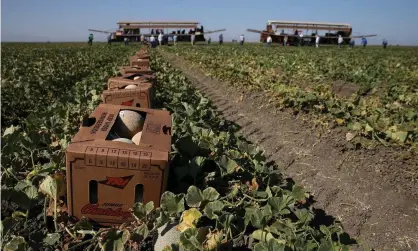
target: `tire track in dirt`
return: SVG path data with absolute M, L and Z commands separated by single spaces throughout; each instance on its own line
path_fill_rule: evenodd
M 286 111 L 280 111 L 266 102 L 267 98 L 265 93 L 246 93 L 218 80 L 207 77 L 198 70 L 186 65 L 181 57 L 162 51 L 163 56 L 174 66 L 182 71 L 192 84 L 209 98 L 221 113 L 224 118 L 241 126 L 240 132 L 249 140 L 263 148 L 269 160 L 275 161 L 283 170 L 284 174 L 302 185 L 315 196 L 315 207 L 322 209 L 343 223 L 345 230 L 353 237 L 358 238 L 359 242 L 366 241 L 369 246 L 382 250 L 418 250 L 418 182 L 398 169 L 418 171 L 417 159 L 399 164 L 399 160 L 395 159 L 396 151 L 388 149 L 380 150 L 347 150 L 342 141 L 344 133 L 334 132 L 317 139 L 309 121 L 305 122 Z

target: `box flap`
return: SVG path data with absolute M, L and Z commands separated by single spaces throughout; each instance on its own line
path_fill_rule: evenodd
M 143 108 L 132 107 L 120 105 L 104 104 L 100 104 L 93 112 L 88 119 L 84 120 L 83 123 L 78 132 L 72 139 L 72 143 L 75 143 L 89 141 L 105 141 L 118 115 L 120 110 L 131 110 L 146 113 L 146 116 L 141 138 L 141 145 L 143 145 L 156 150 L 160 150 L 170 152 L 171 148 L 171 116 L 168 111 Z M 133 145 L 130 147 L 139 147 Z

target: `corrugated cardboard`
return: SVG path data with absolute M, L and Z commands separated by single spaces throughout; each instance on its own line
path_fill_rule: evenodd
M 122 89 L 128 85 L 138 83 L 150 83 L 154 84 L 156 80 L 156 76 L 153 74 L 128 73 L 121 76 L 113 77 L 112 77 L 108 79 L 108 90 L 117 90 Z M 139 77 L 140 78 L 135 80 L 133 79 L 137 77 Z
M 147 68 L 146 66 L 140 67 L 123 66 L 119 68 L 122 75 L 127 74 L 133 73 L 146 74 L 152 74 L 154 73 L 149 66 Z
M 78 219 L 85 217 L 103 225 L 114 225 L 133 220 L 129 210 L 135 204 L 135 189 L 142 186 L 143 193 L 142 202 L 146 203 L 153 200 L 155 207 L 159 206 L 160 198 L 166 187 L 168 175 L 168 160 L 171 147 L 171 117 L 168 111 L 129 107 L 105 104 L 100 104 L 83 124 L 67 149 L 66 154 L 67 182 L 67 197 L 68 213 Z M 118 116 L 120 110 L 131 110 L 141 112 L 146 116 L 140 145 L 105 140 Z M 141 195 L 141 189 L 137 189 L 137 195 Z M 95 194 L 97 194 L 97 201 L 95 201 Z M 98 193 L 93 192 L 96 188 Z
M 135 54 L 135 55 L 137 58 L 144 59 L 149 59 L 150 57 L 150 55 L 145 51 L 140 51 Z
M 135 56 L 131 56 L 133 57 L 130 57 L 130 66 L 135 67 L 149 67 L 150 65 L 150 63 L 149 59 L 143 59 Z
M 129 106 L 139 107 L 146 108 L 153 108 L 153 101 L 155 97 L 155 91 L 153 86 L 151 83 L 136 81 L 132 81 L 132 83 L 119 82 L 119 87 L 122 89 L 118 89 L 104 90 L 102 94 L 102 99 L 103 103 L 107 104 L 111 104 Z M 128 84 L 132 84 L 138 87 L 134 89 L 123 89 Z

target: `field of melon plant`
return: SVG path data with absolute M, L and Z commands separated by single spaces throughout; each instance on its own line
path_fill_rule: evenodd
M 152 51 L 152 68 L 157 74 L 157 108 L 170 110 L 173 118 L 173 131 L 169 186 L 169 190 L 162 195 L 160 208 L 154 208 L 153 203 L 136 203 L 131 212 L 135 215 L 136 221 L 113 228 L 94 228 L 85 220 L 75 221 L 65 213 L 65 198 L 60 196 L 65 173 L 65 149 L 78 128 L 83 117 L 89 114 L 99 102 L 99 95 L 106 85 L 107 78 L 117 74 L 117 66 L 128 64 L 128 57 L 140 48 L 133 46 L 108 46 L 98 44 L 91 47 L 81 44 L 8 44 L 2 46 L 2 172 L 1 250 L 152 250 L 153 242 L 159 238 L 156 229 L 169 222 L 178 223 L 181 230 L 180 245 L 186 250 L 329 250 L 348 250 L 350 239 L 338 222 L 325 224 L 317 215 L 309 195 L 303 188 L 284 178 L 272 163 L 267 163 L 262 151 L 236 134 L 237 126 L 221 119 L 212 106 L 210 101 L 193 88 L 181 72 L 171 67 L 156 51 Z M 164 250 L 178 250 L 177 244 Z
M 316 124 L 325 128 L 332 126 L 341 126 L 348 127 L 346 140 L 365 146 L 372 146 L 376 144 L 393 145 L 402 145 L 416 149 L 418 140 L 418 50 L 414 48 L 392 48 L 385 50 L 378 48 L 360 48 L 339 50 L 335 48 L 301 48 L 279 47 L 266 48 L 265 46 L 249 45 L 243 47 L 225 46 L 167 47 L 168 51 L 181 56 L 191 64 L 202 69 L 206 75 L 212 76 L 245 90 L 256 90 L 265 92 L 270 102 L 276 103 L 278 108 L 290 108 L 296 113 L 309 113 Z

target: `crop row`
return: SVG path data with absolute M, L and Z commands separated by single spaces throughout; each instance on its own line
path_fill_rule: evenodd
M 416 146 L 418 135 L 418 116 L 417 112 L 418 104 L 418 51 L 414 49 L 396 49 L 385 51 L 371 50 L 341 50 L 325 48 L 319 50 L 315 48 L 264 48 L 257 46 L 249 46 L 241 48 L 215 46 L 198 48 L 189 48 L 178 46 L 166 50 L 183 57 L 191 64 L 203 70 L 207 75 L 215 77 L 242 89 L 268 91 L 272 101 L 276 103 L 279 108 L 291 108 L 298 112 L 311 112 L 315 121 L 322 125 L 331 123 L 347 127 L 351 130 L 347 135 L 348 140 L 366 145 L 374 141 L 386 144 L 396 144 Z
M 308 194 L 300 187 L 283 177 L 276 167 L 268 163 L 260 150 L 235 134 L 236 126 L 219 118 L 210 101 L 192 87 L 181 72 L 172 68 L 157 52 L 152 51 L 151 67 L 157 74 L 156 95 L 158 109 L 167 109 L 172 113 L 173 124 L 169 190 L 161 196 L 161 208 L 153 208 L 152 204 L 136 203 L 132 209 L 137 221 L 115 228 L 94 230 L 89 223 L 83 220 L 74 224 L 65 219 L 65 214 L 60 213 L 59 224 L 52 228 L 48 223 L 46 198 L 37 192 L 40 182 L 46 177 L 64 170 L 64 151 L 83 116 L 89 114 L 99 101 L 97 94 L 105 87 L 105 78 L 111 76 L 100 69 L 95 71 L 88 77 L 74 84 L 63 96 L 66 102 L 61 105 L 59 101 L 24 119 L 23 125 L 18 127 L 8 127 L 2 135 L 2 185 L 2 235 L 6 250 L 21 250 L 28 246 L 35 248 L 69 248 L 88 250 L 120 250 L 124 248 L 147 250 L 151 248 L 149 242 L 155 229 L 170 221 L 178 223 L 181 230 L 180 243 L 187 250 L 214 250 L 234 247 L 239 249 L 274 250 L 348 250 L 348 246 L 343 243 L 347 237 L 339 224 L 323 225 L 316 216 Z M 123 61 L 115 59 L 109 67 L 111 72 Z M 133 51 L 115 47 L 115 51 L 125 55 Z M 102 53 L 105 48 L 95 49 Z

